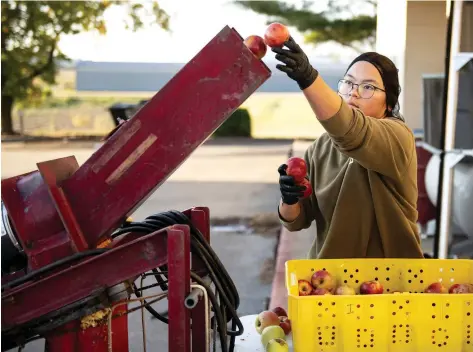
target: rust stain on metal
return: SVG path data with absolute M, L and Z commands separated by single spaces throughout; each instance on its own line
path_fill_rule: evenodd
M 156 258 L 157 256 L 156 252 L 153 245 L 149 242 L 147 240 L 144 244 L 143 255 L 145 259 L 150 261 Z
M 151 134 L 120 164 L 118 168 L 114 170 L 106 180 L 106 184 L 111 184 L 118 180 L 140 157 L 157 139 L 157 135 Z
M 98 173 L 103 166 L 108 163 L 113 156 L 120 150 L 141 127 L 141 121 L 132 119 L 129 127 L 110 147 L 107 152 L 102 155 L 94 164 L 92 167 L 93 172 Z M 125 126 L 121 128 L 127 128 Z

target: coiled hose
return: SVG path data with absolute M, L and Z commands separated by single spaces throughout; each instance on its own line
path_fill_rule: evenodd
M 191 278 L 199 284 L 206 288 L 214 313 L 211 324 L 212 328 L 217 325 L 221 346 L 223 352 L 233 352 L 235 343 L 235 337 L 242 335 L 244 329 L 236 311 L 240 303 L 238 292 L 230 276 L 218 257 L 200 231 L 195 227 L 187 216 L 181 212 L 172 210 L 147 217 L 143 222 L 128 222 L 121 228 L 112 234 L 112 238 L 131 232 L 138 233 L 149 234 L 173 225 L 181 224 L 189 226 L 191 237 L 191 252 L 195 255 L 200 258 L 211 280 L 215 285 L 218 296 L 224 301 L 219 304 L 216 296 L 212 291 L 208 284 L 198 275 L 194 272 L 191 272 Z M 167 279 L 167 266 L 154 269 L 152 271 L 157 282 L 163 290 L 167 290 L 167 286 L 161 275 L 164 275 Z M 156 318 L 165 323 L 169 321 L 145 302 L 147 311 Z M 136 297 L 141 297 L 141 294 L 134 284 L 134 289 Z M 232 329 L 228 330 L 226 324 L 231 321 L 232 323 Z M 229 346 L 227 346 L 226 335 L 231 337 Z

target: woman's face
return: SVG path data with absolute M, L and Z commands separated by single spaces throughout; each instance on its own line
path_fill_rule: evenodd
M 384 91 L 384 85 L 380 74 L 376 67 L 370 63 L 365 61 L 358 61 L 349 69 L 344 78 L 344 83 L 339 84 L 339 94 L 344 100 L 350 106 L 359 108 L 365 115 L 377 118 L 384 118 L 386 114 L 386 94 Z

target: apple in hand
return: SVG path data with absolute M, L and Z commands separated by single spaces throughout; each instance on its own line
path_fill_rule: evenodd
M 312 291 L 311 295 L 332 295 L 332 292 L 325 288 L 321 288 L 319 287 L 320 288 L 316 288 Z
M 278 338 L 270 340 L 266 346 L 266 352 L 289 352 L 289 346 L 287 342 L 283 339 L 281 338 Z
M 251 35 L 244 40 L 244 43 L 248 48 L 258 59 L 262 59 L 265 55 L 267 51 L 267 47 L 263 39 L 259 36 L 255 35 Z
M 347 285 L 340 285 L 342 286 L 338 286 L 335 291 L 335 295 L 356 295 L 355 289 Z
M 271 47 L 282 47 L 284 43 L 289 39 L 290 35 L 289 31 L 288 31 L 287 27 L 280 23 L 274 22 L 268 26 L 264 35 L 264 40 L 267 45 Z
M 313 288 L 311 284 L 306 280 L 298 280 L 299 296 L 309 296 L 313 290 Z
M 312 194 L 313 190 L 310 181 L 308 179 L 304 178 L 304 180 L 299 184 L 302 186 L 306 187 L 303 194 L 303 198 L 307 198 L 308 197 Z
M 429 285 L 424 291 L 424 293 L 448 293 L 448 291 L 445 286 L 441 283 L 440 282 L 436 282 Z
M 262 311 L 256 318 L 255 325 L 256 331 L 260 334 L 262 334 L 262 332 L 266 327 L 271 326 L 279 326 L 280 320 L 279 322 L 279 318 L 276 313 L 275 313 L 271 311 Z
M 297 157 L 290 157 L 286 163 L 287 167 L 286 172 L 286 174 L 293 177 L 295 182 L 299 185 L 304 180 L 307 173 L 307 166 L 304 159 Z
M 284 308 L 280 307 L 276 307 L 270 310 L 272 311 L 278 315 L 278 317 L 286 317 L 288 316 L 286 310 Z
M 331 292 L 335 289 L 336 285 L 335 279 L 333 277 L 330 273 L 325 270 L 319 270 L 314 273 L 311 278 L 311 283 L 314 288 L 314 289 L 319 288 L 323 288 Z
M 263 329 L 261 336 L 261 342 L 265 348 L 268 343 L 268 342 L 274 339 L 280 338 L 283 339 L 285 338 L 285 334 L 283 329 L 278 325 L 277 326 L 273 325 L 271 326 L 267 326 L 267 327 Z
M 374 281 L 369 281 L 363 282 L 360 286 L 360 294 L 382 294 L 384 290 L 383 291 L 383 287 L 378 281 L 372 280 Z
M 449 292 L 451 294 L 458 294 L 473 293 L 473 285 L 471 284 L 455 284 L 450 287 Z
M 287 335 L 291 332 L 291 323 L 288 317 L 286 316 L 279 316 L 280 323 L 279 325 L 283 330 L 286 336 Z

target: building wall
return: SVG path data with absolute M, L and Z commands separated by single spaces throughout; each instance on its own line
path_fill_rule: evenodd
M 446 18 L 446 3 L 443 1 L 408 1 L 407 10 L 406 48 L 405 59 L 404 84 L 405 85 L 404 106 L 405 114 L 409 121 L 411 127 L 415 129 L 423 129 L 423 123 L 422 76 L 428 74 L 443 74 L 445 70 L 446 36 L 447 19 Z
M 404 115 L 409 126 L 414 130 L 423 130 L 422 87 L 422 76 L 430 74 L 443 74 L 445 62 L 446 38 L 446 1 L 436 1 L 378 0 L 377 46 L 376 50 L 392 59 L 399 69 L 400 81 L 402 89 L 400 99 L 401 111 Z

